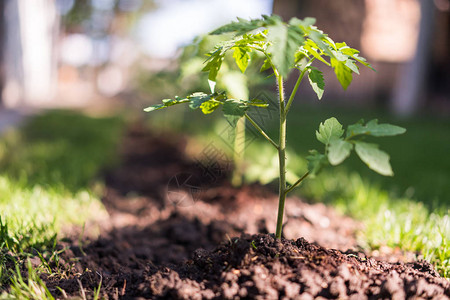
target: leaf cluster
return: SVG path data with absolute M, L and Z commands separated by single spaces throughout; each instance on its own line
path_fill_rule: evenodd
M 264 101 L 256 99 L 248 100 L 240 100 L 228 98 L 226 92 L 215 92 L 208 94 L 201 92 L 197 92 L 183 98 L 177 96 L 173 99 L 164 99 L 161 104 L 153 105 L 143 110 L 147 112 L 150 112 L 179 104 L 187 103 L 192 110 L 199 109 L 205 114 L 209 114 L 213 112 L 222 105 L 222 112 L 230 124 L 234 127 L 239 118 L 243 117 L 246 111 L 251 107 L 267 107 L 268 105 Z
M 209 72 L 209 79 L 214 82 L 226 52 L 231 50 L 237 64 L 241 71 L 245 71 L 251 59 L 249 53 L 253 51 L 261 51 L 266 58 L 261 70 L 271 69 L 276 73 L 286 78 L 292 69 L 297 69 L 301 72 L 307 71 L 310 83 L 320 100 L 324 89 L 324 82 L 322 74 L 319 70 L 311 65 L 314 60 L 318 60 L 327 66 L 333 68 L 338 80 L 345 90 L 352 81 L 352 73 L 359 74 L 358 63 L 373 69 L 363 57 L 359 56 L 359 51 L 350 47 L 345 43 L 335 43 L 331 38 L 316 27 L 314 18 L 306 18 L 302 20 L 293 17 L 289 22 L 283 22 L 279 16 L 264 16 L 260 19 L 246 20 L 238 18 L 238 21 L 222 26 L 210 34 L 235 33 L 234 38 L 219 46 L 209 53 L 207 63 L 203 70 Z
M 359 51 L 348 46 L 344 43 L 336 43 L 314 25 L 316 20 L 312 18 L 298 19 L 293 17 L 287 24 L 278 16 L 263 16 L 259 19 L 247 20 L 240 18 L 215 30 L 209 34 L 215 35 L 229 33 L 235 34 L 227 40 L 219 44 L 207 54 L 208 58 L 202 71 L 208 72 L 208 80 L 211 91 L 210 95 L 195 93 L 185 98 L 165 99 L 163 103 L 147 107 L 146 112 L 182 103 L 189 103 L 190 107 L 195 109 L 200 107 L 203 113 L 208 114 L 215 110 L 221 102 L 234 103 L 234 108 L 239 107 L 239 115 L 243 117 L 244 109 L 254 102 L 241 99 L 236 99 L 228 101 L 223 101 L 221 94 L 215 93 L 215 89 L 217 77 L 227 53 L 232 51 L 232 57 L 243 74 L 251 62 L 252 58 L 251 52 L 256 51 L 262 53 L 265 59 L 261 67 L 261 72 L 271 69 L 276 76 L 287 77 L 292 69 L 299 69 L 302 78 L 307 72 L 310 85 L 321 100 L 325 86 L 324 79 L 321 71 L 312 65 L 313 61 L 317 60 L 328 66 L 333 68 L 339 81 L 345 90 L 351 82 L 353 73 L 359 74 L 359 68 L 356 63 L 372 68 L 363 57 L 359 57 Z M 225 115 L 228 120 L 230 115 Z
M 379 149 L 377 144 L 364 142 L 364 138 L 368 136 L 380 137 L 387 136 L 393 136 L 403 134 L 406 130 L 401 127 L 389 124 L 378 124 L 378 120 L 374 119 L 366 123 L 362 120 L 355 124 L 348 126 L 346 131 L 336 118 L 332 117 L 319 125 L 319 129 L 316 133 L 316 139 L 325 145 L 325 153 L 320 153 L 315 150 L 311 151 L 308 157 L 308 168 L 311 174 L 316 174 L 325 166 L 329 164 L 334 166 L 340 164 L 350 155 L 353 149 L 362 161 L 371 169 L 382 175 L 388 176 L 392 176 L 393 172 L 389 160 L 389 155 L 385 152 Z

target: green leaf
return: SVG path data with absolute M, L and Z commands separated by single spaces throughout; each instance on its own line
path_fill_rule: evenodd
M 143 110 L 149 112 L 178 104 L 189 103 L 189 107 L 192 109 L 196 109 L 201 108 L 204 114 L 210 113 L 216 109 L 218 105 L 222 104 L 226 100 L 226 96 L 225 92 L 219 93 L 206 94 L 201 92 L 197 92 L 190 95 L 185 98 L 181 98 L 175 95 L 175 99 L 166 99 L 162 100 L 162 104 L 153 105 Z
M 243 73 L 244 73 L 248 65 L 250 60 L 250 56 L 248 52 L 250 49 L 242 47 L 235 47 L 234 49 L 233 56 L 234 60 L 235 58 L 236 63 L 241 71 Z
M 368 63 L 367 63 L 365 58 L 357 55 L 361 52 L 359 50 L 351 48 L 352 47 L 347 46 L 345 42 L 341 43 L 336 43 L 336 45 L 340 52 L 352 58 L 360 63 L 365 66 L 368 67 L 374 71 L 376 70 Z
M 319 100 L 321 99 L 324 92 L 324 89 L 325 85 L 322 73 L 317 69 L 313 67 L 310 67 L 308 71 L 309 71 L 308 77 L 311 86 L 317 95 Z
M 274 24 L 281 21 L 280 17 L 275 15 L 271 16 L 263 15 L 261 19 L 254 19 L 248 20 L 240 18 L 237 18 L 238 22 L 234 21 L 228 24 L 224 25 L 213 31 L 209 34 L 216 35 L 230 32 L 234 32 L 238 35 L 242 35 L 246 33 L 257 29 L 263 27 L 265 27 L 271 24 Z
M 263 64 L 260 70 L 260 72 L 266 71 L 267 70 L 271 68 L 272 67 L 270 63 L 269 59 L 265 59 Z
M 335 43 L 335 45 L 337 49 L 341 49 L 346 47 L 349 48 L 345 42 L 339 42 Z
M 355 55 L 352 56 L 353 58 L 354 59 L 363 65 L 369 68 L 374 71 L 376 71 L 370 64 L 366 62 L 366 59 L 362 57 L 355 54 Z
M 345 62 L 345 66 L 347 67 L 355 73 L 359 75 L 359 69 L 357 65 L 356 65 L 354 60 L 350 59 L 347 59 Z
M 331 50 L 330 49 L 330 45 L 334 50 L 334 42 L 327 36 L 323 34 L 324 33 L 317 29 L 311 31 L 308 35 L 312 41 L 316 44 L 319 49 L 327 55 L 332 58 L 334 58 L 334 56 Z
M 348 56 L 336 50 L 331 50 L 331 51 L 333 54 L 335 59 L 337 60 L 345 63 L 348 59 Z
M 336 76 L 342 87 L 346 90 L 350 84 L 352 80 L 352 71 L 349 67 L 345 65 L 345 62 L 340 61 L 334 58 L 331 58 L 331 65 L 334 69 Z
M 234 32 L 238 34 L 243 33 L 241 34 L 257 29 L 263 24 L 259 23 L 259 20 L 249 20 L 249 21 L 239 18 L 238 17 L 238 22 L 234 21 L 228 24 L 222 26 L 215 30 L 209 33 L 212 35 L 217 35 L 225 33 Z
M 358 50 L 348 47 L 345 42 L 339 43 L 335 43 L 327 37 L 327 40 L 330 46 L 334 48 L 334 50 L 330 51 L 334 54 L 334 58 L 341 63 L 332 61 L 332 66 L 335 70 L 335 72 L 342 86 L 346 89 L 350 83 L 352 79 L 352 74 L 348 72 L 350 70 L 355 73 L 359 74 L 359 67 L 355 64 L 358 62 L 365 66 L 370 68 L 375 71 L 375 70 L 371 65 L 367 63 L 365 58 L 358 56 L 359 52 Z M 343 62 L 344 66 L 341 66 Z M 345 69 L 348 68 L 349 70 Z
M 316 175 L 320 172 L 322 168 L 326 166 L 328 163 L 327 159 L 325 155 L 320 153 L 316 150 L 309 150 L 310 154 L 306 158 L 308 162 L 308 170 L 311 176 L 312 175 Z
M 358 135 L 369 135 L 378 137 L 383 136 L 393 136 L 405 133 L 406 129 L 401 127 L 389 124 L 378 124 L 378 119 L 374 119 L 370 121 L 365 125 L 361 123 L 357 123 L 349 126 L 348 125 L 346 137 L 352 137 Z
M 306 26 L 311 26 L 315 24 L 316 22 L 316 18 L 312 17 L 307 17 L 303 19 L 303 25 Z
M 316 21 L 316 19 L 311 17 L 306 17 L 306 18 L 302 20 L 294 17 L 290 19 L 289 24 L 293 26 L 297 26 L 301 28 L 305 33 L 308 33 L 313 27 Z
M 251 34 L 249 33 L 235 39 L 235 45 L 238 46 L 254 44 L 259 44 L 262 42 L 264 43 L 266 40 L 267 29 L 262 31 L 255 34 Z
M 163 99 L 162 101 L 163 103 L 150 106 L 144 109 L 145 112 L 150 112 L 161 109 L 178 104 L 190 102 L 190 100 L 186 98 L 181 98 L 177 96 L 176 95 L 175 99 Z
M 353 149 L 353 144 L 342 139 L 332 139 L 329 144 L 328 150 L 328 154 L 327 154 L 330 164 L 334 166 L 339 164 L 343 162 L 350 154 L 352 149 Z
M 200 106 L 200 108 L 203 114 L 209 114 L 213 112 L 219 107 L 220 103 L 220 102 L 213 100 L 208 100 L 210 101 L 203 102 Z
M 224 57 L 225 53 L 227 49 L 224 49 L 223 47 L 219 47 L 211 53 L 207 54 L 210 56 L 207 61 L 207 63 L 203 69 L 201 70 L 204 71 L 209 72 L 208 80 L 212 81 L 216 81 L 217 75 L 221 67 Z
M 300 64 L 306 65 L 307 60 L 308 62 L 308 57 L 305 52 L 304 50 L 300 50 L 296 52 L 294 56 L 295 56 L 295 60 L 294 60 L 297 67 L 298 68 Z M 305 67 L 301 68 L 302 69 Z
M 361 52 L 357 50 L 349 47 L 347 46 L 343 47 L 338 49 L 344 54 L 350 56 L 352 56 L 359 53 Z
M 313 41 L 309 39 L 308 39 L 304 46 L 303 47 L 308 53 L 314 56 L 314 57 L 328 66 L 330 66 L 330 63 L 325 60 L 314 48 L 318 48 L 317 44 Z
M 222 110 L 225 117 L 232 127 L 235 127 L 238 120 L 245 115 L 245 111 L 249 108 L 243 102 L 238 100 L 232 99 L 227 99 L 223 105 L 223 106 Z
M 324 36 L 321 40 L 322 40 L 324 44 L 325 43 L 329 45 L 332 49 L 336 51 L 338 49 L 335 42 L 328 36 Z M 315 39 L 314 41 L 317 43 L 317 42 Z
M 355 150 L 358 155 L 364 163 L 366 163 L 369 168 L 373 170 L 382 175 L 389 176 L 393 176 L 393 172 L 391 166 L 389 162 L 389 155 L 385 152 L 378 149 L 378 145 L 357 141 L 355 141 Z
M 251 99 L 247 104 L 251 106 L 259 107 L 264 108 L 268 107 L 269 105 L 266 101 L 259 99 L 254 98 L 256 99 Z
M 281 76 L 286 77 L 293 66 L 295 61 L 295 54 L 300 46 L 304 41 L 302 33 L 300 29 L 296 27 L 288 26 L 284 23 L 281 22 L 269 27 L 268 35 L 268 39 L 271 43 L 267 51 L 272 54 L 272 62 L 279 72 Z
M 238 100 L 232 99 L 227 99 L 224 103 L 223 107 L 223 111 L 225 115 L 236 116 L 243 117 L 247 108 L 245 104 L 245 103 L 242 102 Z
M 190 101 L 189 107 L 192 109 L 196 109 L 200 107 L 205 102 L 211 100 L 212 96 L 213 98 L 213 94 L 212 94 L 209 95 L 201 92 L 196 92 L 198 93 L 193 93 L 193 94 L 187 97 Z
M 316 138 L 321 142 L 326 145 L 328 145 L 332 139 L 340 138 L 343 135 L 344 131 L 341 124 L 340 124 L 336 118 L 333 117 L 328 119 L 324 122 L 319 125 L 319 131 L 316 131 Z
M 156 104 L 158 105 L 153 105 L 148 107 L 143 110 L 146 112 L 150 112 L 161 109 L 167 107 L 163 104 Z

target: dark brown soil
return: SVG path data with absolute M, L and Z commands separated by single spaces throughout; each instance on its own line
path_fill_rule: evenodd
M 239 189 L 231 187 L 226 179 L 227 167 L 216 165 L 214 170 L 209 170 L 201 163 L 190 161 L 183 152 L 183 141 L 154 136 L 138 126 L 129 131 L 123 143 L 123 164 L 106 175 L 107 190 L 103 202 L 111 217 L 101 227 L 100 237 L 80 247 L 75 240 L 59 245 L 69 247 L 61 256 L 60 267 L 65 270 L 64 276 L 44 278 L 50 290 L 56 297 L 79 296 L 81 289 L 90 297 L 101 282 L 101 296 L 107 299 L 309 299 L 317 298 L 388 299 L 446 299 L 450 297 L 450 282 L 440 277 L 426 261 L 388 263 L 368 256 L 358 247 L 355 236 L 360 224 L 321 204 L 307 204 L 296 198 L 288 198 L 284 231 L 285 239 L 278 240 L 268 233 L 274 231 L 278 197 L 271 191 L 259 185 L 245 186 Z

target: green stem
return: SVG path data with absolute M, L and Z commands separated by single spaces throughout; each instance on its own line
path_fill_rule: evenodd
M 243 171 L 242 160 L 242 156 L 245 150 L 245 119 L 240 118 L 236 124 L 235 133 L 234 148 L 233 159 L 235 166 L 233 173 L 231 182 L 233 186 L 237 187 L 242 185 L 242 177 Z
M 298 79 L 292 91 L 287 103 L 286 108 L 286 113 L 288 112 L 292 104 L 293 100 L 294 99 L 300 84 L 307 70 L 307 68 L 305 68 L 300 74 Z
M 257 131 L 277 149 L 278 149 L 278 145 L 271 139 L 259 125 L 246 113 L 245 112 L 245 116 L 248 121 L 254 126 Z
M 305 174 L 292 185 L 288 188 L 286 190 L 286 194 L 287 194 L 297 187 L 304 179 L 306 179 L 309 174 L 309 172 L 306 172 Z
M 315 59 L 313 56 L 306 65 L 303 70 L 300 74 L 298 79 L 291 93 L 286 106 L 286 116 L 289 111 L 296 94 L 300 84 L 308 68 L 312 63 Z
M 284 98 L 284 94 L 283 77 L 277 74 L 277 81 L 279 92 L 280 123 L 279 132 L 279 144 L 278 148 L 279 162 L 279 201 L 277 222 L 276 233 L 276 238 L 281 238 L 282 232 L 283 219 L 286 196 L 286 114 Z

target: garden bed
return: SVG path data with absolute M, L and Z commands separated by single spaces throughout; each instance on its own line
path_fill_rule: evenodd
M 62 253 L 59 268 L 65 270 L 64 276 L 52 276 L 44 279 L 51 293 L 59 297 L 80 295 L 80 289 L 89 295 L 101 285 L 101 296 L 107 299 L 226 299 L 249 298 L 272 299 L 311 299 L 317 297 L 331 298 L 378 299 L 390 298 L 401 299 L 417 296 L 425 299 L 450 297 L 450 282 L 438 275 L 430 264 L 424 261 L 411 261 L 409 256 L 398 252 L 391 256 L 381 252 L 382 259 L 364 253 L 357 243 L 355 236 L 361 224 L 321 204 L 307 204 L 296 198 L 289 198 L 286 205 L 285 239 L 277 240 L 270 234 L 275 228 L 278 197 L 273 191 L 258 185 L 245 186 L 239 189 L 231 187 L 224 173 L 211 179 L 210 173 L 198 162 L 192 161 L 183 153 L 184 140 L 171 140 L 164 136 L 151 134 L 139 125 L 129 130 L 124 140 L 121 166 L 106 175 L 106 191 L 103 202 L 110 215 L 110 219 L 101 224 L 100 236 L 79 245 L 77 235 L 58 246 L 69 248 Z

